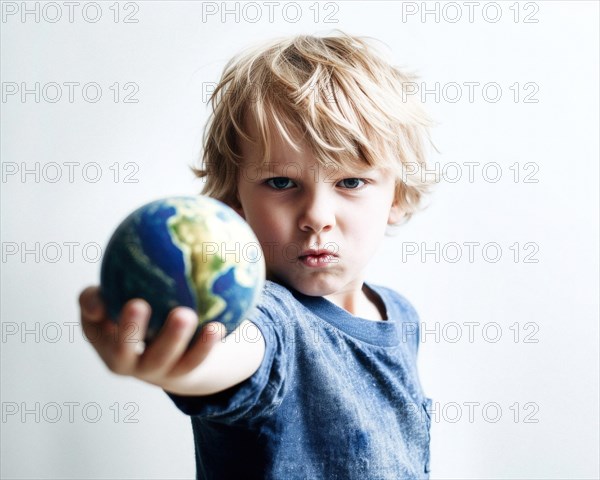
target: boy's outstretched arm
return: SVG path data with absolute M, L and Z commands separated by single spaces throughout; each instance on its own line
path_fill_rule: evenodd
M 131 376 L 158 386 L 171 393 L 182 395 L 207 395 L 219 392 L 235 385 L 250 377 L 260 367 L 265 351 L 264 340 L 258 328 L 246 319 L 231 335 L 222 340 L 226 329 L 221 323 L 212 322 L 205 326 L 194 345 L 186 352 L 186 348 L 195 331 L 198 321 L 195 311 L 185 307 L 179 307 L 172 310 L 157 337 L 141 353 L 139 348 L 143 341 L 151 311 L 148 303 L 139 299 L 131 300 L 123 307 L 119 324 L 114 323 L 107 315 L 97 287 L 88 287 L 80 293 L 81 322 L 84 333 L 109 369 L 116 374 Z M 254 329 L 247 340 L 240 332 L 248 333 L 249 329 Z

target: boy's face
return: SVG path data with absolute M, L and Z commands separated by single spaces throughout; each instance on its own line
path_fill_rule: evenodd
M 364 270 L 383 238 L 388 223 L 397 222 L 402 214 L 393 203 L 395 182 L 393 176 L 384 170 L 365 167 L 360 174 L 351 174 L 342 167 L 322 167 L 304 142 L 300 143 L 302 153 L 297 152 L 276 133 L 271 149 L 270 164 L 261 168 L 259 146 L 240 139 L 240 146 L 243 159 L 238 182 L 238 194 L 241 207 L 236 209 L 252 228 L 261 244 L 265 257 L 268 278 L 278 280 L 307 295 L 322 296 L 356 292 L 362 289 Z M 252 138 L 259 138 L 255 124 L 247 123 Z M 330 254 L 309 255 L 307 250 L 326 251 Z

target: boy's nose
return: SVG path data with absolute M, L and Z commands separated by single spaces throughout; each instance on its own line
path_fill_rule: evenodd
M 306 201 L 302 202 L 298 223 L 299 228 L 303 231 L 313 231 L 317 233 L 330 230 L 335 226 L 336 221 L 333 202 L 322 192 L 316 192 L 306 197 Z

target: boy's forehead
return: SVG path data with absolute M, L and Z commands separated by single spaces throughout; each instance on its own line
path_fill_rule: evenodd
M 301 157 L 305 159 L 309 156 L 311 161 L 333 171 L 338 171 L 342 170 L 348 173 L 358 173 L 381 171 L 387 171 L 381 166 L 371 166 L 363 159 L 358 156 L 344 155 L 337 155 L 335 161 L 320 159 L 318 154 L 311 156 L 313 149 L 302 133 L 302 129 L 297 125 L 285 125 L 292 140 L 301 151 L 297 152 L 282 135 L 271 119 L 265 127 L 268 131 L 270 145 L 268 159 L 263 159 L 262 146 L 263 142 L 257 121 L 253 114 L 248 113 L 243 117 L 244 133 L 250 137 L 251 141 L 239 136 L 242 158 L 242 168 L 254 168 L 258 165 L 265 167 L 271 167 L 275 170 L 285 168 L 288 163 L 295 163 L 295 159 Z
M 244 117 L 243 126 L 244 133 L 250 137 L 250 141 L 238 134 L 239 143 L 243 159 L 248 157 L 254 162 L 261 161 L 263 153 L 262 148 L 266 146 L 261 134 L 258 123 L 253 115 L 247 113 Z M 290 152 L 297 152 L 294 148 L 282 134 L 279 129 L 274 125 L 273 121 L 269 121 L 265 126 L 267 136 L 270 144 L 269 149 L 268 156 L 271 162 L 280 160 L 280 157 L 288 157 Z M 302 152 L 310 150 L 310 146 L 306 142 L 301 134 L 301 130 L 298 126 L 292 125 L 287 125 L 288 133 L 291 137 L 291 139 Z

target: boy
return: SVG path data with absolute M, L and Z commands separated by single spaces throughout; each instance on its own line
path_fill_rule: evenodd
M 410 78 L 388 64 L 364 39 L 343 35 L 327 37 L 300 36 L 275 41 L 230 60 L 212 97 L 213 115 L 205 130 L 204 167 L 195 173 L 206 178 L 204 193 L 227 203 L 246 219 L 262 245 L 267 267 L 267 281 L 258 305 L 235 332 L 223 339 L 223 326 L 214 322 L 205 327 L 197 344 L 185 351 L 198 319 L 193 311 L 182 307 L 172 310 L 159 337 L 141 353 L 135 342 L 142 342 L 150 310 L 143 300 L 132 300 L 123 308 L 119 327 L 107 319 L 96 288 L 88 288 L 81 294 L 82 326 L 87 335 L 99 325 L 107 334 L 93 344 L 111 372 L 133 376 L 161 387 L 184 413 L 190 415 L 194 432 L 198 478 L 349 479 L 386 479 L 429 478 L 429 399 L 424 396 L 417 375 L 418 316 L 405 298 L 385 287 L 364 283 L 365 267 L 384 237 L 386 228 L 413 214 L 428 186 L 419 180 L 429 122 L 418 104 L 406 100 L 403 87 Z

